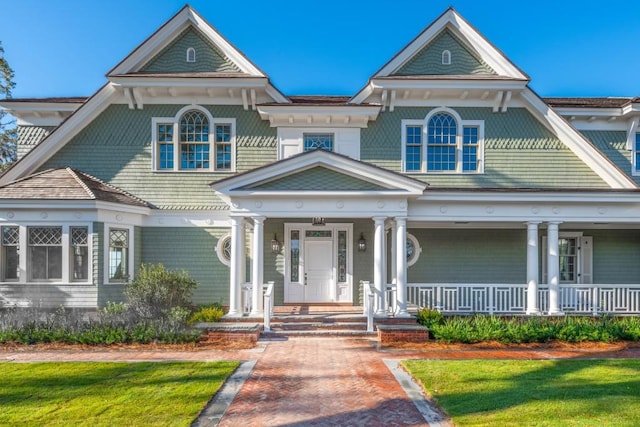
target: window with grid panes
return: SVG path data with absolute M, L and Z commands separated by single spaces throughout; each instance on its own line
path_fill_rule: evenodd
M 411 125 L 406 127 L 406 157 L 405 163 L 407 172 L 418 172 L 422 170 L 422 152 L 423 148 L 422 143 L 422 126 L 413 126 Z
M 129 229 L 123 229 L 111 228 L 109 231 L 108 276 L 110 281 L 124 281 L 128 279 L 130 275 L 128 262 L 129 254 Z
M 427 171 L 456 171 L 457 130 L 457 125 L 455 120 L 450 114 L 444 113 L 437 113 L 429 119 L 427 137 Z
M 84 281 L 88 279 L 89 255 L 89 236 L 87 227 L 70 227 L 70 243 L 71 277 L 72 280 L 80 281 Z
M 215 124 L 215 154 L 216 158 L 215 169 L 221 171 L 232 170 L 232 156 L 231 133 L 231 124 Z
M 28 227 L 28 263 L 29 279 L 33 281 L 42 280 L 62 280 L 62 227 Z
M 160 170 L 170 170 L 174 169 L 174 151 L 173 128 L 173 123 L 165 123 L 163 124 L 159 124 L 157 129 L 158 151 L 157 168 Z
M 209 169 L 210 165 L 209 123 L 207 118 L 203 112 L 193 110 L 185 113 L 181 118 L 179 126 L 180 150 L 180 168 L 187 170 Z
M 6 281 L 19 280 L 19 226 L 1 226 L 2 240 L 2 278 Z
M 465 126 L 463 129 L 462 163 L 462 171 L 465 172 L 477 171 L 478 167 L 478 127 L 474 126 Z

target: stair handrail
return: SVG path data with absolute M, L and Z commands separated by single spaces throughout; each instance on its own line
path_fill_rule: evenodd
M 266 290 L 264 294 L 264 307 L 263 311 L 264 315 L 264 331 L 267 332 L 271 331 L 270 324 L 271 318 L 273 315 L 273 294 L 274 282 L 270 280 L 267 284 Z
M 375 286 L 368 281 L 364 281 L 363 286 L 366 297 L 364 302 L 366 311 L 367 321 L 367 332 L 374 332 L 374 306 L 375 290 Z

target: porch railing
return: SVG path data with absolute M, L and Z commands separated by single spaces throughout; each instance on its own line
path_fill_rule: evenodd
M 271 331 L 270 324 L 271 319 L 273 315 L 273 308 L 274 304 L 273 297 L 274 281 L 268 282 L 264 291 L 264 300 L 263 313 L 264 317 L 263 322 L 264 331 L 267 332 Z
M 526 314 L 527 309 L 527 284 L 476 284 L 436 283 L 412 283 L 407 285 L 407 299 L 408 303 L 419 308 L 429 308 L 448 313 Z M 594 314 L 640 314 L 640 284 L 587 284 L 575 285 L 560 285 L 559 300 L 560 310 L 567 313 Z M 549 292 L 548 285 L 539 285 L 537 299 L 539 310 L 544 313 L 549 311 Z M 387 287 L 387 305 L 389 310 L 394 310 L 395 296 L 395 286 L 391 285 Z

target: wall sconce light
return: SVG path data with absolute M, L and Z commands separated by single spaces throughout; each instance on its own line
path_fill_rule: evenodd
M 312 219 L 312 226 L 322 226 L 326 225 L 326 221 L 324 217 L 315 217 L 313 218 Z
M 361 252 L 365 252 L 366 250 L 366 241 L 364 237 L 362 232 L 361 231 L 361 235 L 358 241 L 358 251 Z
M 272 253 L 279 253 L 281 248 L 280 243 L 277 239 L 276 233 L 274 233 L 274 236 L 272 240 L 271 241 L 271 247 Z

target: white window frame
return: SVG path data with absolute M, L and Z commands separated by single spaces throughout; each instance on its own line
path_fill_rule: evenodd
M 191 63 L 195 63 L 196 61 L 196 53 L 195 48 L 191 47 L 188 47 L 186 51 L 186 62 Z
M 179 110 L 174 117 L 153 117 L 151 120 L 152 128 L 151 133 L 152 139 L 151 143 L 152 149 L 152 169 L 154 172 L 167 173 L 177 172 L 184 173 L 208 173 L 212 172 L 225 173 L 236 173 L 236 118 L 225 118 L 213 117 L 209 110 L 199 105 L 188 105 Z M 198 111 L 204 114 L 209 122 L 209 168 L 203 169 L 182 169 L 180 163 L 180 142 L 179 127 L 181 118 L 187 111 Z M 215 133 L 216 125 L 226 125 L 231 125 L 231 135 L 230 139 L 231 151 L 231 169 L 216 169 L 216 148 Z M 169 124 L 173 126 L 173 169 L 161 169 L 159 166 L 159 156 L 160 154 L 158 136 L 158 126 L 162 124 Z
M 640 165 L 637 161 L 637 158 L 640 154 L 640 150 L 638 150 L 638 146 L 640 143 L 640 132 L 635 132 L 632 141 L 632 176 L 640 176 Z
M 408 233 L 406 233 L 406 237 L 407 241 L 411 241 L 413 243 L 414 247 L 414 254 L 409 258 L 407 258 L 407 267 L 411 267 L 412 266 L 417 262 L 420 257 L 422 250 L 422 248 L 420 244 L 418 239 L 412 234 Z
M 104 224 L 103 250 L 104 272 L 104 279 L 103 283 L 107 284 L 120 285 L 125 283 L 129 280 L 114 280 L 109 278 L 109 263 L 110 231 L 113 229 L 124 229 L 128 230 L 129 243 L 128 248 L 128 268 L 127 275 L 128 279 L 133 279 L 134 271 L 135 236 L 134 231 L 134 226 L 130 225 L 116 224 Z
M 226 233 L 219 238 L 217 243 L 216 246 L 216 254 L 218 258 L 222 264 L 228 267 L 230 266 L 230 259 L 225 258 L 224 253 L 224 244 L 226 240 L 230 240 L 231 239 L 231 235 L 230 233 Z
M 431 110 L 424 119 L 405 119 L 401 120 L 401 128 L 402 172 L 410 174 L 484 174 L 484 120 L 462 120 L 458 113 L 454 110 L 446 107 L 442 107 Z M 428 124 L 432 116 L 439 113 L 446 113 L 451 115 L 456 122 L 456 169 L 449 171 L 435 171 L 427 169 L 428 137 Z M 422 126 L 421 169 L 418 171 L 407 171 L 407 165 L 406 151 L 407 145 L 407 126 Z M 474 127 L 478 128 L 477 170 L 473 171 L 462 171 L 463 163 L 462 159 L 463 147 L 463 131 L 465 127 Z
M 452 61 L 452 59 L 451 52 L 448 50 L 443 50 L 442 53 L 441 57 L 441 61 L 442 65 L 451 65 Z
M 19 262 L 19 275 L 18 279 L 4 280 L 4 270 L 0 276 L 0 283 L 29 285 L 36 284 L 67 285 L 88 285 L 93 284 L 93 259 L 94 255 L 93 240 L 93 224 L 89 222 L 69 222 L 23 223 L 19 224 L 13 223 L 3 223 L 2 226 L 19 227 L 19 248 L 18 252 Z M 62 279 L 40 280 L 30 280 L 31 273 L 29 255 L 28 234 L 28 229 L 37 227 L 62 227 Z M 76 280 L 72 278 L 72 272 L 73 270 L 71 254 L 71 239 L 70 228 L 87 228 L 88 236 L 88 259 L 89 259 L 87 276 L 87 280 Z M 4 268 L 4 259 L 0 264 L 0 268 Z

